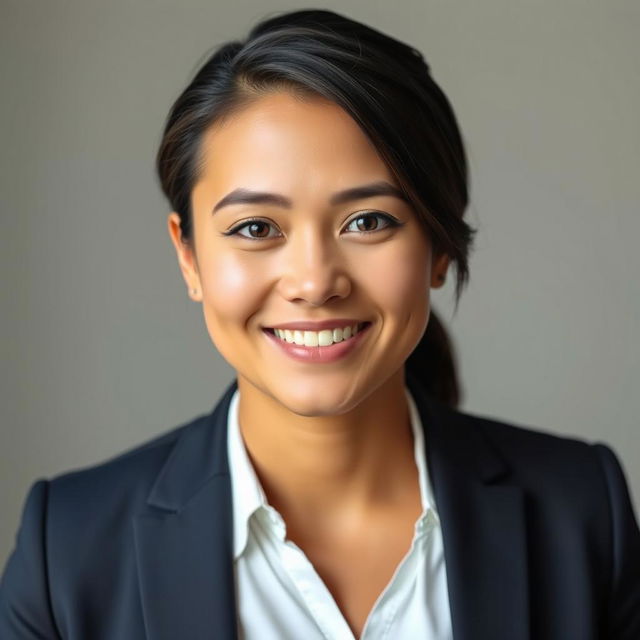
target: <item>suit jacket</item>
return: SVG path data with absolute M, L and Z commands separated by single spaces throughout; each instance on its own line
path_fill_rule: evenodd
M 237 384 L 234 380 L 212 411 L 97 466 L 35 481 L 26 498 L 15 547 L 0 582 L 0 636 L 3 640 L 64 638 L 70 640 L 233 640 L 236 636 L 236 598 L 232 554 L 232 505 L 226 441 L 227 411 Z M 429 472 L 441 521 L 454 640 L 591 640 L 597 638 L 636 640 L 640 639 L 640 535 L 619 461 L 607 446 L 556 436 L 451 409 L 430 396 L 408 372 L 407 381 L 422 419 Z

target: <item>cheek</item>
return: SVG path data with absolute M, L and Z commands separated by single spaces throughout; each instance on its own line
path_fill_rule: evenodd
M 430 263 L 428 247 L 417 243 L 401 243 L 397 245 L 391 245 L 369 262 L 366 276 L 369 290 L 372 296 L 400 322 L 408 321 L 407 315 L 425 314 L 425 303 L 428 299 L 430 275 Z
M 235 325 L 239 323 L 244 325 L 258 307 L 261 294 L 261 281 L 256 275 L 256 269 L 251 267 L 251 261 L 241 260 L 241 256 L 221 252 L 217 252 L 214 258 L 207 260 L 206 264 L 201 265 L 201 277 L 204 299 L 204 312 L 210 332 L 214 332 L 217 326 L 226 324 Z

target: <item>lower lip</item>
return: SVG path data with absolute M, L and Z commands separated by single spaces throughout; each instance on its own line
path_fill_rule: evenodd
M 279 348 L 287 355 L 296 360 L 309 363 L 328 363 L 333 362 L 345 357 L 355 349 L 363 340 L 372 325 L 369 323 L 353 337 L 328 346 L 309 347 L 286 342 L 269 331 L 263 329 L 263 333 Z

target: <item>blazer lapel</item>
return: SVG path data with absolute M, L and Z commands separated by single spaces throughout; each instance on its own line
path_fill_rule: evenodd
M 472 422 L 473 418 L 456 413 L 427 394 L 417 380 L 407 372 L 406 379 L 420 413 L 425 432 L 427 463 L 441 524 L 454 640 L 527 640 L 529 636 L 529 602 L 526 534 L 523 493 L 520 487 L 496 482 L 507 477 L 509 470 L 504 460 Z
M 212 413 L 199 419 L 180 436 L 150 492 L 146 511 L 135 516 L 133 521 L 142 608 L 148 640 L 174 640 L 179 637 L 194 640 L 237 640 L 235 587 L 232 554 L 232 520 L 231 489 L 227 455 L 227 416 L 230 399 L 238 384 L 234 379 Z

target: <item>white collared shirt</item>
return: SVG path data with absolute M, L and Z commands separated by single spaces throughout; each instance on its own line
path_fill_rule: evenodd
M 232 486 L 234 529 L 234 562 L 239 640 L 354 640 L 354 635 L 328 589 L 302 550 L 293 542 L 286 539 L 286 525 L 278 511 L 269 504 L 246 451 L 238 423 L 239 389 L 231 399 L 228 417 L 228 455 Z M 414 451 L 418 472 L 423 511 L 415 524 L 415 532 L 410 548 L 396 569 L 389 583 L 378 597 L 367 618 L 360 640 L 404 639 L 451 640 L 452 634 L 441 528 L 426 467 L 423 430 L 417 408 L 409 390 L 405 386 L 414 438 Z

